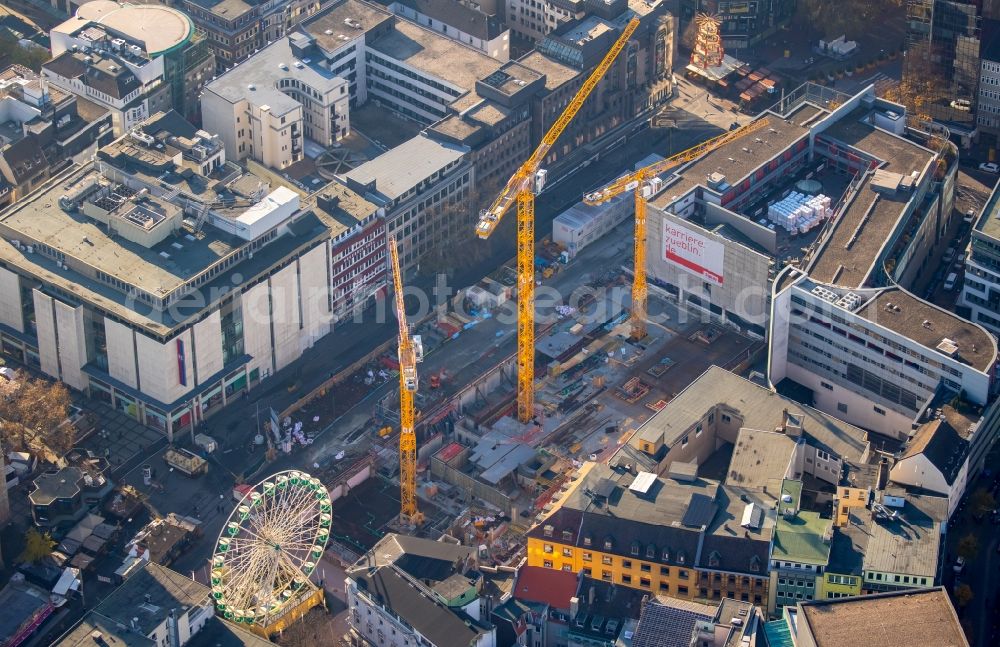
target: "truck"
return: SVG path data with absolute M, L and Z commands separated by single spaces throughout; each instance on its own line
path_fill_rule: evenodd
M 177 470 L 191 477 L 195 477 L 208 472 L 208 464 L 206 460 L 188 450 L 181 448 L 169 448 L 164 455 L 164 459 L 167 464 Z

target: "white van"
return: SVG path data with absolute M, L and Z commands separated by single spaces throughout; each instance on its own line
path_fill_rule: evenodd
M 947 276 L 942 288 L 946 291 L 950 291 L 954 288 L 957 281 L 957 274 L 953 272 Z

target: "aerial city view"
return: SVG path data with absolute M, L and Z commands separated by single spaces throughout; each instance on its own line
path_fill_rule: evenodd
M 1000 0 L 0 0 L 0 594 L 0 647 L 994 647 L 1000 632 Z

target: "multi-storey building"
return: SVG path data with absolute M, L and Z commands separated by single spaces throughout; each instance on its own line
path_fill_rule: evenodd
M 771 645 L 793 644 L 803 647 L 821 647 L 829 645 L 867 644 L 877 635 L 879 644 L 885 647 L 909 647 L 914 644 L 949 645 L 956 647 L 968 647 L 969 643 L 947 592 L 943 587 L 919 591 L 913 590 L 872 595 L 853 599 L 801 601 L 792 609 L 788 609 L 781 619 L 766 623 L 765 632 Z
M 682 33 L 691 27 L 696 13 L 707 13 L 716 15 L 721 21 L 720 31 L 725 49 L 733 52 L 738 56 L 741 50 L 758 46 L 788 24 L 795 11 L 794 0 L 679 0 L 680 7 L 679 12 Z
M 380 0 L 394 14 L 402 16 L 458 42 L 465 44 L 501 62 L 507 62 L 510 57 L 510 30 L 506 25 L 503 16 L 496 13 L 496 6 L 487 6 L 467 0 Z
M 966 259 L 963 285 L 959 302 L 970 310 L 970 320 L 982 326 L 995 335 L 1000 335 L 1000 217 L 1000 191 L 995 187 L 992 193 L 977 216 L 972 229 L 969 253 Z
M 778 504 L 778 516 L 775 526 L 770 566 L 771 583 L 769 589 L 773 596 L 767 607 L 774 609 L 796 604 L 800 600 L 818 599 L 825 569 L 829 561 L 832 524 L 831 519 L 823 519 L 818 512 L 801 509 L 802 481 L 786 479 L 781 484 L 781 498 Z
M 111 112 L 114 135 L 119 137 L 156 112 L 169 110 L 172 104 L 171 86 L 164 81 L 164 57 L 148 58 L 142 50 L 116 48 L 106 30 L 100 27 L 93 27 L 93 40 L 82 46 L 73 44 L 43 65 L 41 76 L 51 86 L 85 99 Z M 77 37 L 85 39 L 91 33 L 86 30 Z
M 331 73 L 348 78 L 352 102 L 357 106 L 371 99 L 409 119 L 428 126 L 450 114 L 453 104 L 473 90 L 477 80 L 484 78 L 500 67 L 501 63 L 468 44 L 454 40 L 420 24 L 394 16 L 380 7 L 357 0 L 344 0 L 334 4 L 302 25 L 301 30 L 292 36 L 293 44 L 306 56 Z
M 348 620 L 353 634 L 364 644 L 392 647 L 423 645 L 430 647 L 496 647 L 496 628 L 480 616 L 480 595 L 484 577 L 477 569 L 475 549 L 445 542 L 389 533 L 347 571 Z
M 351 315 L 364 309 L 375 296 L 383 292 L 387 285 L 387 240 L 384 210 L 339 183 L 332 182 L 315 194 L 315 207 L 317 214 L 324 218 L 331 230 L 330 277 L 332 312 L 335 323 L 349 319 Z
M 216 640 L 221 634 L 214 634 L 210 637 L 196 636 L 199 632 L 209 633 L 213 628 L 213 604 L 208 587 L 182 574 L 146 560 L 140 568 L 94 608 L 85 615 L 82 620 L 53 643 L 56 647 L 79 647 L 89 643 L 126 644 L 137 641 L 150 645 L 169 645 L 173 647 L 182 647 L 192 641 Z M 252 634 L 247 632 L 243 640 L 253 640 Z
M 753 499 L 753 493 L 742 495 L 717 482 L 704 479 L 661 478 L 650 472 L 633 473 L 621 462 L 615 467 L 587 462 L 554 508 L 528 534 L 527 565 L 581 573 L 586 577 L 647 592 L 686 599 L 718 599 L 734 596 L 760 604 L 768 598 L 767 561 L 774 520 L 774 510 Z M 733 529 L 726 520 L 743 518 L 741 532 Z
M 786 378 L 809 389 L 817 407 L 855 424 L 901 440 L 909 436 L 914 425 L 929 409 L 937 407 L 953 417 L 953 425 L 964 437 L 974 433 L 976 416 L 969 409 L 986 406 L 993 392 L 997 350 L 995 338 L 979 326 L 920 299 L 899 288 L 847 289 L 823 283 L 789 267 L 776 279 L 771 313 L 768 376 L 774 386 Z
M 338 178 L 342 184 L 384 210 L 387 233 L 395 237 L 400 248 L 400 264 L 403 271 L 418 267 L 422 259 L 435 252 L 441 243 L 467 237 L 467 232 L 473 230 L 476 213 L 468 206 L 472 189 L 475 184 L 475 171 L 469 159 L 468 148 L 440 141 L 427 134 L 421 134 L 346 173 Z
M 345 79 L 331 74 L 302 55 L 288 38 L 281 38 L 254 55 L 251 59 L 221 75 L 206 86 L 201 99 L 204 127 L 219 135 L 225 143 L 227 156 L 232 160 L 254 159 L 269 167 L 282 170 L 304 158 L 304 137 L 327 147 L 346 136 L 349 132 L 348 83 Z
M 599 6 L 598 3 L 589 3 L 584 0 L 508 0 L 505 5 L 506 9 L 506 21 L 512 32 L 525 39 L 538 42 L 557 27 L 570 21 L 582 18 Z
M 977 130 L 995 150 L 997 138 L 1000 133 L 1000 20 L 984 18 L 982 22 L 978 87 L 978 94 L 976 104 L 976 124 Z
M 320 0 L 178 0 L 176 4 L 207 37 L 215 58 L 217 69 L 220 73 L 244 61 L 254 53 L 281 38 L 295 25 L 318 11 L 321 5 Z
M 931 99 L 924 102 L 923 109 L 929 117 L 946 125 L 953 136 L 961 139 L 964 148 L 976 137 L 978 88 L 981 71 L 980 53 L 983 3 L 966 0 L 906 0 L 907 26 L 906 42 L 907 50 L 903 72 L 904 80 L 912 76 L 915 85 Z
M 163 5 L 121 5 L 100 0 L 82 4 L 71 19 L 53 28 L 50 33 L 52 54 L 56 57 L 75 46 L 79 49 L 101 49 L 113 51 L 129 65 L 142 66 L 139 59 L 145 58 L 151 61 L 161 60 L 163 80 L 170 90 L 172 107 L 193 123 L 200 123 L 200 105 L 197 98 L 205 84 L 214 76 L 216 64 L 214 55 L 204 35 L 182 12 Z
M 48 177 L 51 170 L 58 170 L 93 143 L 106 144 L 113 138 L 111 113 L 87 100 L 52 87 L 31 70 L 18 65 L 11 65 L 0 72 L 0 128 L 0 207 L 8 204 L 29 192 Z
M 728 143 L 668 175 L 655 187 L 649 215 L 648 258 L 651 281 L 712 318 L 765 336 L 774 265 L 785 261 L 806 267 L 814 279 L 845 286 L 884 285 L 895 281 L 906 286 L 930 271 L 925 261 L 949 225 L 957 164 L 938 164 L 941 156 L 917 142 L 904 138 L 903 108 L 877 99 L 871 87 L 852 97 L 840 96 L 835 110 L 819 88 L 806 84 L 762 116 L 768 126 L 751 136 Z M 776 195 L 798 190 L 798 182 L 819 186 L 812 191 L 843 197 L 831 205 L 832 217 L 824 227 L 787 229 L 768 220 L 767 212 Z
M 356 196 L 335 203 L 335 196 L 304 198 L 285 187 L 272 188 L 264 181 L 226 162 L 202 176 L 196 169 L 222 150 L 216 139 L 165 127 L 169 120 L 159 119 L 150 129 L 156 137 L 140 129 L 98 151 L 96 160 L 60 173 L 6 211 L 1 219 L 0 328 L 5 352 L 167 434 L 206 417 L 241 392 L 299 357 L 330 329 L 333 322 L 330 277 L 335 268 L 376 272 L 381 238 L 377 233 L 350 258 L 332 259 L 332 249 L 350 248 L 352 238 L 372 236 L 372 226 L 382 216 Z

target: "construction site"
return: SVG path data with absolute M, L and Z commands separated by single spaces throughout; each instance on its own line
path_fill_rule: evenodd
M 384 345 L 302 402 L 295 415 L 337 427 L 337 442 L 312 458 L 334 501 L 330 551 L 347 565 L 369 550 L 389 531 L 436 538 L 447 534 L 470 546 L 478 546 L 482 564 L 497 566 L 517 564 L 524 556 L 525 533 L 583 461 L 604 461 L 626 444 L 638 428 L 713 364 L 748 374 L 764 354 L 763 340 L 691 315 L 670 295 L 645 283 L 645 205 L 663 174 L 760 128 L 761 124 L 746 126 L 639 169 L 624 169 L 622 178 L 583 197 L 583 204 L 598 207 L 620 196 L 633 195 L 633 215 L 572 256 L 547 236 L 536 246 L 533 197 L 545 187 L 546 174 L 540 163 L 629 38 L 636 24 L 628 26 L 546 135 L 534 154 L 517 170 L 490 208 L 481 214 L 477 235 L 488 238 L 509 210 L 517 220 L 517 256 L 478 284 L 461 290 L 450 302 L 419 322 L 407 322 L 395 241 L 389 244 L 399 331 L 394 344 Z

